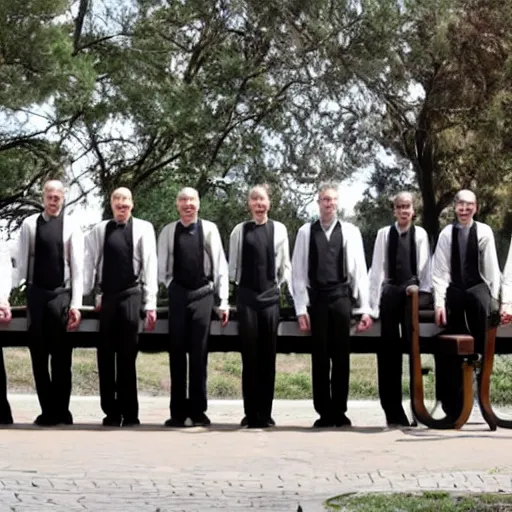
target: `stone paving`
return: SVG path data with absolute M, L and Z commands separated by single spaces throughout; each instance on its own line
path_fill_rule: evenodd
M 44 429 L 30 425 L 38 410 L 36 397 L 28 395 L 12 395 L 10 399 L 17 424 L 0 432 L 0 511 L 159 511 L 254 510 L 320 512 L 325 499 L 344 492 L 363 491 L 408 491 L 434 489 L 465 491 L 512 492 L 512 433 L 502 429 L 491 433 L 476 410 L 463 431 L 434 431 L 421 428 L 394 430 L 383 428 L 384 419 L 377 402 L 359 401 L 349 402 L 349 413 L 354 425 L 351 429 L 312 430 L 310 426 L 316 417 L 310 401 L 275 401 L 274 413 L 278 428 L 267 430 L 248 430 L 237 427 L 243 412 L 241 401 L 210 401 L 209 415 L 214 423 L 211 428 L 165 429 L 161 426 L 168 415 L 168 399 L 159 397 L 140 397 L 142 427 L 127 429 L 105 429 L 98 424 L 102 417 L 98 397 L 72 397 L 75 426 Z

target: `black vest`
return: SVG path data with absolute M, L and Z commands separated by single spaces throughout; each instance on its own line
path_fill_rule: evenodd
M 240 282 L 240 286 L 248 288 L 258 292 L 262 292 L 274 286 L 276 276 L 274 246 L 274 225 L 273 221 L 269 219 L 264 226 L 257 226 L 252 222 L 247 222 L 243 224 L 242 239 L 242 269 Z M 247 244 L 247 236 L 249 232 L 255 228 L 265 230 L 267 240 L 266 247 L 256 248 L 259 254 L 255 254 L 254 246 L 252 247 Z M 265 262 L 264 268 L 257 263 Z M 263 269 L 265 275 L 260 275 Z
M 213 280 L 213 262 L 209 252 L 211 273 L 207 277 L 204 270 L 204 254 L 205 250 L 204 233 L 201 218 L 195 224 L 185 227 L 180 221 L 176 224 L 173 243 L 174 249 L 173 272 L 173 281 L 184 288 L 194 290 L 206 285 L 208 282 Z M 189 234 L 194 231 L 194 235 Z
M 476 221 L 473 223 L 469 230 L 464 268 L 461 268 L 460 252 L 458 239 L 460 230 L 458 226 L 454 223 L 452 228 L 451 257 L 451 283 L 460 288 L 467 289 L 483 282 L 479 269 L 479 260 L 480 256 L 479 251 L 477 229 Z
M 417 255 L 415 226 L 411 225 L 407 233 L 401 236 L 394 224 L 390 227 L 388 243 L 388 278 L 392 284 L 399 286 L 417 277 Z M 403 238 L 405 235 L 405 241 Z
M 63 211 L 56 217 L 45 221 L 42 214 L 38 216 L 36 224 L 34 264 L 33 270 L 32 283 L 38 287 L 47 290 L 52 290 L 64 286 L 64 276 L 65 270 L 64 257 L 64 243 L 63 239 L 64 217 Z
M 131 217 L 125 225 L 118 225 L 116 221 L 112 220 L 106 224 L 103 253 L 102 281 L 101 286 L 102 292 L 107 294 L 118 293 L 133 287 L 137 285 L 137 277 L 134 272 L 133 263 L 133 254 L 134 250 L 133 239 L 133 223 Z
M 345 266 L 344 241 L 341 227 L 341 223 L 337 220 L 329 241 L 321 225 L 319 220 L 311 224 L 311 229 L 309 251 L 309 267 L 308 274 L 310 286 L 315 289 L 329 289 L 337 286 L 341 284 L 345 284 L 347 280 Z

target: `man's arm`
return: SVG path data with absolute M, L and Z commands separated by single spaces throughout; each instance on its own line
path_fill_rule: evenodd
M 158 268 L 157 251 L 155 230 L 152 224 L 148 222 L 144 222 L 142 235 L 143 261 L 142 259 L 143 267 L 143 302 L 145 311 L 156 311 L 157 304 L 158 282 Z
M 385 231 L 384 229 L 380 229 L 377 234 L 372 257 L 372 264 L 368 275 L 369 287 L 370 287 L 369 296 L 370 307 L 374 318 L 378 318 L 380 314 L 380 299 L 383 283 L 385 276 L 385 262 L 386 240 Z
M 299 317 L 303 315 L 307 315 L 307 307 L 309 304 L 309 298 L 307 289 L 308 277 L 308 258 L 309 250 L 307 238 L 308 238 L 306 230 L 308 226 L 304 226 L 298 231 L 293 252 L 292 259 L 291 279 L 292 287 L 292 292 L 296 314 Z

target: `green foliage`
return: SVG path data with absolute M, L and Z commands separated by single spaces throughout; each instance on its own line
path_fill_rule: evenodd
M 495 494 L 473 493 L 469 494 L 451 493 L 440 491 L 427 491 L 422 493 L 408 493 L 398 494 L 381 493 L 375 494 L 351 493 L 328 499 L 325 504 L 326 510 L 331 511 L 342 510 L 348 512 L 385 512 L 406 510 L 412 512 L 425 512 L 434 510 L 438 512 L 500 512 L 512 510 L 512 496 L 503 493 Z

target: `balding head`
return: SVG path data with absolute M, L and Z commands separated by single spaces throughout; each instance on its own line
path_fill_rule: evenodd
M 476 195 L 472 191 L 467 189 L 463 189 L 456 194 L 454 200 L 454 204 L 456 216 L 458 221 L 462 226 L 466 226 L 471 224 L 473 220 L 474 215 L 477 210 L 477 204 Z
M 130 219 L 133 206 L 133 199 L 131 191 L 125 187 L 119 187 L 112 192 L 111 197 L 111 207 L 113 214 L 115 220 L 120 223 L 126 223 Z
M 55 217 L 59 215 L 62 209 L 64 202 L 64 197 L 65 191 L 63 183 L 59 180 L 47 180 L 43 186 L 43 198 L 44 210 L 47 215 L 51 217 Z
M 268 218 L 268 212 L 270 207 L 269 188 L 267 184 L 260 184 L 251 188 L 248 195 L 248 204 L 253 220 L 258 224 L 263 224 L 267 222 Z
M 186 226 L 196 221 L 200 205 L 200 201 L 198 191 L 191 187 L 185 187 L 178 192 L 176 202 L 177 207 L 180 217 L 181 222 Z

